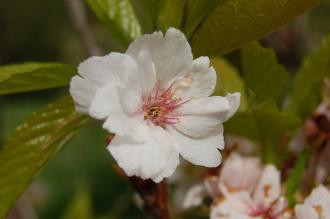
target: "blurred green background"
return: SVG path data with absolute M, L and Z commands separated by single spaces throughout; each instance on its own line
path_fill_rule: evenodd
M 106 149 L 106 134 L 97 122 L 91 122 L 83 130 L 50 161 L 29 188 L 26 194 L 37 211 L 40 218 L 48 219 L 69 218 L 79 206 L 84 209 L 86 219 L 88 214 L 94 215 L 98 218 L 145 218 L 143 214 L 135 205 L 133 201 L 133 192 L 128 182 L 118 176 L 111 167 L 112 160 Z M 0 0 L 0 63 L 3 64 L 33 61 L 56 61 L 76 64 L 85 59 L 88 55 L 78 31 L 74 27 L 71 21 L 66 1 L 44 0 Z M 330 32 L 330 0 L 324 0 L 321 4 L 305 15 L 300 17 L 290 24 L 261 40 L 263 45 L 273 47 L 277 53 L 280 62 L 292 70 L 296 69 L 305 53 L 319 43 L 323 36 Z M 67 88 L 46 91 L 4 96 L 0 96 L 0 146 L 6 141 L 6 137 L 19 125 L 26 116 L 67 92 Z M 106 53 L 120 48 L 112 41 L 109 33 L 86 6 L 88 20 L 97 43 Z

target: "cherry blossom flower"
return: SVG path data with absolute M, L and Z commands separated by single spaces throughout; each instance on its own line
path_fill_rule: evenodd
M 238 153 L 234 153 L 224 162 L 219 179 L 219 189 L 222 183 L 229 191 L 238 191 L 242 190 L 251 191 L 254 189 L 258 179 L 259 179 L 262 169 L 261 163 L 259 158 L 251 157 L 241 157 Z
M 190 46 L 183 33 L 171 27 L 164 36 L 161 32 L 143 35 L 130 44 L 125 54 L 113 52 L 103 57 L 91 57 L 80 64 L 78 68 L 79 75 L 73 77 L 70 86 L 70 91 L 76 106 L 77 111 L 103 121 L 103 128 L 116 135 L 107 148 L 120 166 L 129 177 L 135 175 L 145 179 L 150 178 L 157 182 L 173 174 L 179 162 L 179 155 L 194 164 L 209 167 L 219 166 L 221 159 L 219 149 L 224 149 L 223 128 L 222 123 L 232 116 L 238 108 L 240 100 L 240 93 L 229 94 L 225 97 L 217 96 L 210 97 L 215 87 L 216 81 L 216 74 L 214 68 L 209 66 L 210 62 L 208 57 L 193 58 Z
M 232 192 L 228 190 L 224 185 L 222 188 L 222 197 L 214 202 L 211 208 L 211 219 L 282 219 L 288 219 L 292 218 L 291 212 L 287 210 L 287 202 L 285 198 L 281 196 L 280 172 L 272 165 L 266 165 L 263 170 L 257 183 L 253 191 L 244 190 Z
M 233 153 L 224 162 L 220 172 L 219 176 L 207 176 L 204 180 L 204 184 L 198 184 L 194 186 L 188 191 L 184 201 L 184 208 L 194 207 L 200 205 L 207 194 L 214 198 L 217 198 L 223 195 L 222 191 L 224 187 L 226 191 L 236 192 L 241 191 L 245 191 L 250 192 L 255 189 L 256 184 L 259 178 L 262 171 L 262 166 L 259 158 L 253 157 L 244 157 L 237 153 Z
M 295 214 L 297 219 L 329 219 L 330 217 L 330 194 L 329 190 L 325 187 L 321 185 L 314 189 L 310 195 L 310 196 L 305 199 L 304 204 L 300 204 L 296 205 L 295 210 Z

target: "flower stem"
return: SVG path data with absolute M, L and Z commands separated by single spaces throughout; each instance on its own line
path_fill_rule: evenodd
M 144 180 L 138 177 L 131 177 L 129 178 L 133 186 L 136 191 L 140 196 L 143 201 L 143 207 L 144 211 L 150 215 L 152 219 L 169 219 L 168 202 L 168 194 L 167 183 L 164 179 L 161 183 L 156 183 L 151 180 Z

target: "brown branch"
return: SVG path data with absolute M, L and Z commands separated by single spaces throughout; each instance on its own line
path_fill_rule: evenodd
M 90 28 L 87 21 L 87 18 L 84 6 L 82 0 L 65 0 L 72 22 L 77 31 L 79 32 L 85 47 L 89 55 L 99 55 L 102 53 L 100 48 L 98 46 Z
M 129 178 L 134 188 L 138 194 L 139 194 L 143 201 L 143 207 L 144 211 L 148 213 L 153 219 L 169 219 L 168 202 L 168 193 L 167 184 L 165 180 L 157 184 L 151 180 L 144 180 L 138 177 L 131 177 Z

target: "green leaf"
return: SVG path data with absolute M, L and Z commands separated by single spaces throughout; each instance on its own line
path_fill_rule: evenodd
M 286 70 L 282 65 L 278 64 L 276 59 L 275 54 L 272 49 L 267 49 L 262 47 L 258 43 L 254 42 L 249 44 L 245 46 L 241 49 L 241 54 L 242 70 L 246 87 L 252 90 L 256 95 L 256 100 L 258 104 L 264 101 L 269 98 L 275 99 L 278 104 L 281 105 L 282 100 L 284 92 L 287 86 L 288 74 Z
M 148 33 L 152 32 L 156 29 L 156 25 L 157 15 L 159 11 L 161 4 L 162 0 L 131 0 L 132 5 L 141 25 L 141 27 L 144 33 Z
M 107 26 L 109 30 L 113 35 L 116 38 L 121 41 L 124 46 L 127 46 L 132 40 L 141 35 L 141 28 L 138 20 L 135 14 L 130 0 L 86 0 L 89 5 L 99 19 Z
M 244 44 L 262 37 L 273 31 L 283 25 L 289 22 L 296 17 L 320 2 L 320 0 L 220 0 L 198 29 L 193 36 L 191 41 L 193 50 L 195 56 L 208 55 L 219 53 L 224 54 L 240 47 Z
M 295 195 L 301 184 L 301 180 L 310 154 L 310 151 L 306 149 L 298 156 L 298 160 L 297 160 L 293 169 L 285 183 L 286 192 L 285 195 L 289 202 L 289 206 L 292 207 L 295 205 Z
M 262 104 L 258 106 L 254 107 L 248 111 L 242 112 L 238 112 L 235 116 L 225 123 L 225 130 L 230 133 L 251 139 L 253 141 L 257 142 L 260 146 L 260 152 L 264 162 L 269 163 L 275 163 L 278 161 L 280 152 L 277 145 L 281 137 L 286 133 L 293 130 L 298 127 L 301 122 L 298 117 L 284 112 L 278 111 L 273 101 L 267 101 Z
M 184 9 L 186 1 L 187 0 L 179 0 L 181 1 L 173 0 L 164 0 L 162 6 L 158 15 L 157 24 L 158 22 L 158 28 L 164 32 L 170 27 L 173 27 L 181 29 L 182 22 Z
M 76 73 L 76 67 L 72 65 L 56 63 L 24 63 L 22 64 L 15 64 L 3 66 L 0 67 L 0 94 L 6 94 L 37 90 L 58 87 L 67 85 L 70 81 L 71 77 Z
M 281 136 L 288 131 L 294 130 L 301 122 L 299 118 L 291 114 L 284 112 L 278 110 L 272 100 L 269 100 L 258 106 L 252 107 L 247 111 L 242 112 L 238 112 L 235 116 L 225 123 L 225 130 L 230 133 L 249 138 L 254 141 L 259 143 L 264 146 L 268 145 L 271 143 L 275 145 Z
M 188 38 L 192 35 L 193 32 L 203 20 L 211 10 L 216 4 L 217 0 L 189 0 L 187 1 L 187 5 L 186 18 L 185 16 L 183 31 Z
M 79 186 L 73 199 L 69 204 L 62 218 L 65 219 L 94 219 L 93 214 L 91 198 L 89 193 L 85 187 L 81 186 Z
M 25 189 L 35 176 L 47 162 L 74 134 L 78 129 L 87 122 L 87 118 L 75 112 L 74 106 L 70 97 L 66 97 L 49 105 L 45 108 L 33 114 L 29 117 L 16 129 L 0 152 L 0 218 L 3 218 L 6 213 L 15 201 Z
M 241 93 L 241 98 L 240 109 L 242 110 L 246 109 L 247 105 L 247 98 L 245 86 L 243 81 L 236 68 L 223 58 L 216 57 L 211 60 L 211 64 L 215 69 L 217 73 L 217 83 L 214 95 L 220 95 L 224 96 L 228 93 L 239 92 Z
M 320 47 L 314 51 L 313 51 L 304 59 L 303 64 L 301 68 L 298 72 L 294 80 L 293 84 L 291 97 L 291 101 L 288 107 L 288 111 L 294 113 L 298 114 L 303 119 L 309 116 L 316 107 L 321 101 L 321 90 L 323 81 L 325 77 L 330 76 L 330 36 L 327 36 L 323 41 Z
M 244 137 L 256 142 L 260 142 L 259 137 L 259 131 L 254 118 L 251 112 L 245 111 L 243 112 L 238 112 L 224 124 L 226 132 L 243 137 Z
M 288 131 L 297 128 L 300 123 L 301 125 L 301 120 L 297 116 L 284 112 L 280 111 L 275 107 L 275 103 L 272 101 L 267 101 L 259 106 L 253 109 L 252 114 L 254 118 L 257 125 L 259 134 L 259 138 L 261 142 L 277 142 L 278 138 L 283 134 Z

